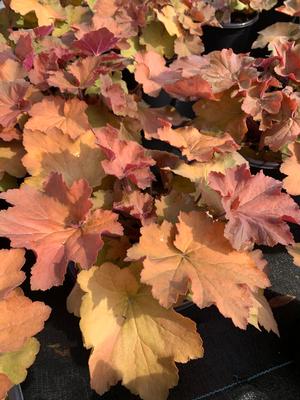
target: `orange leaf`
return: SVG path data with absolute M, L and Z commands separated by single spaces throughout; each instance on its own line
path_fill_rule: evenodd
M 16 123 L 19 116 L 23 113 L 28 111 L 30 107 L 30 102 L 25 98 L 30 88 L 30 84 L 26 81 L 22 79 L 18 79 L 12 82 L 2 81 L 0 84 L 0 124 L 4 127 L 13 127 Z
M 195 128 L 187 126 L 182 128 L 172 129 L 171 124 L 166 122 L 165 126 L 157 131 L 158 138 L 161 140 L 166 141 L 175 147 L 179 148 L 189 161 L 196 160 L 202 162 L 210 161 L 213 157 L 215 153 L 225 153 L 232 152 L 240 148 L 239 147 L 228 133 L 226 133 L 222 136 L 216 137 L 203 134 Z
M 103 160 L 103 154 L 95 142 L 95 136 L 91 131 L 87 131 L 74 140 L 70 136 L 65 134 L 59 129 L 54 128 L 47 133 L 37 130 L 33 131 L 25 129 L 23 136 L 23 141 L 25 149 L 27 153 L 22 160 L 24 165 L 32 177 L 26 178 L 26 183 L 36 186 L 41 187 L 43 182 L 47 179 L 51 172 L 56 172 L 61 173 L 66 183 L 70 185 L 75 181 L 81 179 L 86 179 L 91 187 L 95 187 L 100 185 L 104 176 L 104 172 L 101 166 L 101 160 Z M 39 128 L 42 129 L 43 125 Z
M 128 259 L 139 259 L 145 257 L 143 270 L 141 274 L 142 281 L 152 286 L 152 293 L 164 307 L 169 307 L 176 303 L 179 297 L 186 294 L 190 289 L 193 301 L 201 308 L 215 304 L 224 316 L 232 318 L 235 325 L 243 329 L 246 327 L 251 307 L 253 303 L 251 291 L 269 286 L 269 281 L 267 277 L 258 267 L 263 261 L 260 253 L 254 253 L 238 252 L 232 249 L 231 245 L 224 237 L 224 224 L 220 222 L 215 222 L 204 213 L 195 211 L 190 213 L 180 213 L 178 224 L 173 225 L 165 221 L 161 226 L 153 224 L 142 228 L 140 242 L 128 250 Z M 256 254 L 255 259 L 251 254 Z
M 0 300 L 7 296 L 10 292 L 12 290 L 21 284 L 25 279 L 25 273 L 21 269 L 25 263 L 24 250 L 20 249 L 3 250 L 4 249 L 0 251 L 1 262 L 0 267 Z
M 33 105 L 29 113 L 32 118 L 30 118 L 26 125 L 26 129 L 36 130 L 40 130 L 47 133 L 53 128 L 57 128 L 66 134 L 67 134 L 73 139 L 75 139 L 90 129 L 88 118 L 85 112 L 87 108 L 87 104 L 84 102 L 76 98 L 66 100 L 60 97 L 48 96 L 50 97 L 44 97 L 42 101 Z
M 24 296 L 23 291 L 19 288 L 17 288 L 4 299 L 0 303 L 0 353 L 7 352 L 17 351 L 25 344 L 28 339 L 42 330 L 44 326 L 44 322 L 48 319 L 51 309 L 43 303 L 39 302 L 33 302 L 28 298 Z
M 70 188 L 64 182 L 60 174 L 52 174 L 46 184 L 43 192 L 28 186 L 24 185 L 19 189 L 8 191 L 0 196 L 14 206 L 0 213 L 0 235 L 10 238 L 12 247 L 23 247 L 34 250 L 37 256 L 37 261 L 32 270 L 31 284 L 32 288 L 45 290 L 63 283 L 68 261 L 72 260 L 81 264 L 82 268 L 88 268 L 95 262 L 98 252 L 103 245 L 102 235 L 107 233 L 118 235 L 122 234 L 122 227 L 117 221 L 118 216 L 111 211 L 99 209 L 91 212 L 92 203 L 90 199 L 91 189 L 85 180 L 75 181 Z
M 127 178 L 128 179 L 142 189 L 150 186 L 155 177 L 150 170 L 151 166 L 155 165 L 155 161 L 151 157 L 147 156 L 144 148 L 134 141 L 125 140 L 119 139 L 120 133 L 117 129 L 110 126 L 97 129 L 96 135 L 98 143 L 100 146 L 107 159 L 107 160 L 102 161 L 102 167 L 107 174 L 115 176 L 119 179 Z
M 280 171 L 287 176 L 283 181 L 283 187 L 289 194 L 294 195 L 300 195 L 300 143 L 296 142 L 289 145 L 289 149 L 291 153 L 291 156 L 286 158 L 281 166 Z

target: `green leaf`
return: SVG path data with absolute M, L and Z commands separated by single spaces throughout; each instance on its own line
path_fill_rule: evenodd
M 58 19 L 55 23 L 55 27 L 53 33 L 53 35 L 59 37 L 63 35 L 71 30 L 73 24 L 81 24 L 85 22 L 88 22 L 91 17 L 91 14 L 89 9 L 85 7 L 69 5 L 65 7 L 66 19 L 63 21 L 58 21 Z
M 133 60 L 137 52 L 141 49 L 138 38 L 136 35 L 135 37 L 131 38 L 128 39 L 127 42 L 128 43 L 130 47 L 127 49 L 125 49 L 121 50 L 121 55 L 126 58 L 131 59 Z M 130 72 L 134 72 L 134 68 L 135 69 L 133 64 L 129 65 L 128 64 L 127 68 Z
M 17 188 L 19 186 L 18 183 L 17 178 L 5 173 L 1 180 L 0 181 L 0 192 L 6 191 L 9 189 Z
M 174 55 L 174 44 L 175 36 L 170 36 L 161 22 L 157 21 L 154 21 L 149 24 L 143 29 L 142 34 L 140 38 L 140 44 L 146 46 L 146 51 L 153 50 L 157 52 L 163 56 L 170 58 Z
M 6 353 L 0 355 L 0 372 L 7 376 L 13 384 L 18 384 L 24 381 L 27 375 L 27 369 L 32 365 L 39 350 L 40 346 L 38 340 L 34 338 L 30 338 L 24 346 L 19 351 Z

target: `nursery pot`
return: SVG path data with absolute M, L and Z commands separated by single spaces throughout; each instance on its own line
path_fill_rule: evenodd
M 280 167 L 281 163 L 277 161 L 269 161 L 258 159 L 243 155 L 243 156 L 249 163 L 250 168 L 252 173 L 256 174 L 262 170 L 264 174 L 278 180 L 282 180 L 283 179 L 283 175 L 280 171 Z
M 22 392 L 20 385 L 16 385 L 9 391 L 8 396 L 8 400 L 24 400 Z
M 204 28 L 204 33 L 202 39 L 204 44 L 205 50 L 205 54 L 215 50 L 221 50 L 225 48 L 232 48 L 235 53 L 241 53 L 250 52 L 252 44 L 256 38 L 257 34 L 256 28 L 259 17 L 259 13 L 253 13 L 249 19 L 243 22 L 237 22 L 223 23 L 222 28 L 206 26 Z

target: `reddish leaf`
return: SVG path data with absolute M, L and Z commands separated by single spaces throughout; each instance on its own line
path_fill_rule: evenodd
M 159 54 L 154 51 L 150 51 L 143 53 L 137 53 L 135 57 L 136 63 L 135 73 L 135 77 L 136 81 L 142 84 L 144 92 L 152 96 L 157 96 L 161 90 L 162 86 L 165 86 L 166 81 L 173 81 L 180 78 L 180 74 L 172 71 L 165 66 L 165 61 L 163 57 Z
M 186 120 L 185 118 L 179 115 L 174 108 L 167 107 L 157 108 L 146 107 L 142 104 L 139 104 L 139 118 L 141 126 L 144 131 L 145 137 L 147 139 L 158 138 L 157 133 L 158 129 L 164 127 L 168 122 L 174 125 L 179 125 Z
M 295 140 L 299 136 L 300 132 L 300 99 L 295 96 L 291 95 L 287 90 L 283 90 L 282 93 L 283 96 L 280 109 L 278 114 L 271 114 L 264 118 L 264 122 L 267 126 L 268 123 L 272 126 L 264 132 L 263 140 L 265 144 L 269 146 L 272 150 L 277 151 L 283 146 Z
M 163 85 L 164 90 L 171 95 L 181 100 L 188 100 L 192 101 L 200 98 L 209 99 L 213 99 L 214 97 L 211 85 L 204 79 L 200 76 L 197 76 L 189 78 L 184 78 L 180 79 L 173 83 L 168 83 Z
M 115 189 L 115 200 L 113 204 L 113 209 L 124 212 L 141 221 L 143 225 L 147 224 L 153 221 L 154 215 L 154 200 L 152 196 L 147 193 L 143 193 L 137 190 L 136 190 L 130 192 L 123 190 L 122 191 L 120 187 Z
M 123 116 L 128 116 L 134 118 L 138 118 L 137 109 L 137 104 L 135 100 L 133 95 L 127 94 L 119 83 L 113 83 L 113 82 L 109 75 L 102 75 L 101 78 L 101 88 L 100 86 L 101 93 L 104 98 L 107 105 L 116 115 Z
M 273 114 L 277 114 L 280 110 L 282 100 L 283 96 L 281 91 L 274 91 L 266 92 L 270 88 L 280 87 L 280 83 L 274 78 L 273 77 L 262 81 L 258 81 L 252 86 L 247 90 L 245 99 L 244 100 L 242 106 L 243 111 L 248 114 L 252 116 L 254 120 L 258 121 L 262 120 L 265 113 Z
M 169 143 L 173 146 L 179 148 L 189 161 L 196 160 L 202 162 L 210 161 L 213 157 L 215 153 L 226 153 L 236 151 L 239 147 L 229 134 L 225 133 L 223 136 L 217 137 L 206 135 L 199 132 L 196 128 L 187 126 L 182 128 L 172 129 L 170 124 L 168 122 L 163 128 L 159 129 L 157 134 L 160 139 Z
M 104 74 L 116 69 L 119 69 L 124 66 L 124 58 L 117 54 L 111 53 L 113 54 L 105 54 L 97 57 L 91 56 L 77 60 L 68 66 L 66 70 L 61 70 L 54 72 L 49 72 L 50 77 L 47 80 L 49 85 L 59 87 L 63 91 L 67 91 L 76 93 L 78 89 L 84 89 L 93 85 L 98 78 L 100 74 Z
M 0 124 L 4 127 L 10 127 L 14 126 L 17 121 L 17 118 L 23 113 L 28 111 L 30 107 L 30 102 L 25 98 L 29 88 L 30 84 L 24 80 L 16 80 L 13 82 L 8 82 L 4 81 L 0 83 Z
M 283 5 L 277 8 L 276 10 L 291 16 L 300 16 L 300 4 L 299 0 L 286 0 Z
M 32 40 L 32 38 L 30 34 L 24 34 L 26 35 L 21 35 L 16 45 L 15 52 L 16 56 L 21 60 L 24 68 L 28 71 L 32 68 L 33 64 L 34 56 L 35 55 Z
M 214 51 L 203 57 L 208 61 L 201 69 L 201 75 L 211 86 L 213 90 L 213 93 L 219 93 L 229 89 L 236 85 L 241 89 L 245 89 L 249 87 L 251 83 L 257 76 L 257 71 L 253 66 L 254 59 L 244 54 L 235 54 L 232 49 L 224 49 L 220 51 Z
M 95 31 L 88 32 L 79 40 L 73 42 L 73 46 L 78 49 L 82 51 L 84 55 L 91 56 L 97 56 L 105 52 L 114 48 L 118 40 L 107 28 L 102 28 Z
M 283 40 L 278 41 L 274 44 L 275 50 L 279 58 L 280 62 L 274 69 L 277 74 L 281 76 L 288 77 L 296 82 L 300 82 L 300 44 L 295 44 L 295 42 L 291 42 L 287 40 Z
M 110 126 L 97 130 L 96 136 L 99 144 L 107 159 L 107 160 L 102 161 L 102 165 L 105 172 L 110 175 L 113 175 L 120 179 L 127 178 L 139 187 L 139 188 L 144 189 L 150 185 L 154 177 L 150 170 L 150 166 L 154 165 L 155 161 L 146 155 L 145 150 L 142 146 L 135 142 L 131 141 L 120 140 L 118 130 Z
M 54 285 L 59 285 L 63 282 L 68 261 L 72 260 L 81 264 L 82 268 L 88 268 L 93 264 L 103 243 L 101 235 L 108 233 L 117 235 L 122 234 L 122 228 L 117 221 L 117 215 L 111 212 L 102 210 L 91 211 L 92 204 L 89 198 L 92 191 L 85 180 L 76 181 L 70 188 L 63 181 L 61 175 L 52 174 L 45 186 L 44 193 L 28 186 L 24 185 L 19 189 L 8 191 L 0 196 L 14 206 L 0 213 L 0 235 L 10 237 L 12 247 L 24 247 L 34 250 L 37 256 L 37 261 L 32 270 L 31 284 L 33 289 L 47 289 Z
M 299 208 L 289 195 L 281 192 L 282 187 L 282 183 L 270 177 L 266 176 L 261 172 L 253 176 L 252 175 L 245 164 L 227 170 L 225 175 L 221 173 L 211 172 L 209 176 L 209 185 L 222 196 L 222 202 L 228 221 L 225 230 L 225 235 L 236 249 L 245 249 L 251 247 L 254 243 L 273 246 L 279 243 L 286 245 L 294 243 L 292 235 L 287 222 L 300 223 L 300 212 Z

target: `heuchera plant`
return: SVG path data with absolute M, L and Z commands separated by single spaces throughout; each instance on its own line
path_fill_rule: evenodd
M 34 335 L 40 331 L 50 312 L 49 307 L 26 298 L 18 286 L 26 279 L 22 270 L 25 249 L 34 251 L 36 261 L 31 270 L 31 289 L 44 290 L 63 284 L 69 261 L 75 262 L 78 273 L 77 281 L 68 299 L 68 310 L 79 317 L 85 347 L 92 350 L 89 362 L 92 387 L 101 395 L 119 381 L 132 392 L 147 400 L 166 400 L 169 390 L 179 382 L 176 364 L 203 357 L 203 345 L 195 323 L 175 310 L 186 299 L 202 308 L 214 305 L 239 328 L 245 329 L 249 323 L 279 333 L 263 291 L 270 283 L 266 273 L 266 262 L 256 245 L 286 245 L 299 266 L 299 246 L 295 245 L 288 223 L 300 223 L 300 210 L 290 195 L 283 190 L 281 182 L 260 173 L 252 176 L 247 162 L 240 153 L 247 142 L 247 121 L 255 124 L 259 137 L 258 146 L 277 152 L 284 150 L 285 160 L 281 167 L 286 176 L 283 189 L 292 195 L 300 194 L 300 145 L 297 141 L 300 131 L 297 53 L 297 43 L 281 39 L 273 45 L 273 56 L 257 61 L 246 54 L 235 54 L 230 49 L 199 55 L 201 25 L 215 20 L 210 6 L 200 1 L 111 1 L 7 0 L 5 9 L 0 12 L 0 149 L 1 197 L 10 206 L 0 212 L 0 235 L 10 239 L 11 250 L 1 250 L 0 285 L 0 398 L 4 397 L 9 388 L 25 379 L 27 369 L 33 362 L 39 347 Z M 189 120 L 179 115 L 173 107 L 150 108 L 142 99 L 143 92 L 155 98 L 162 89 L 175 99 L 194 102 L 195 119 Z M 124 78 L 129 71 L 134 72 L 136 85 L 129 90 Z M 164 56 L 170 59 L 176 53 L 177 59 L 167 64 Z

